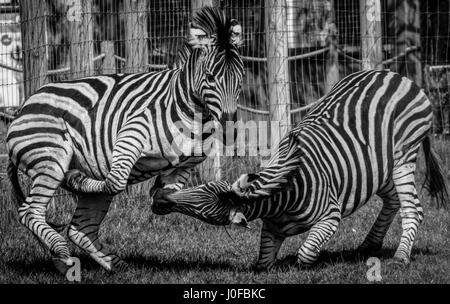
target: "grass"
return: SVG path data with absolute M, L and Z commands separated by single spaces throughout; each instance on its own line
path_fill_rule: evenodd
M 362 242 L 381 206 L 379 200 L 375 199 L 352 216 L 343 220 L 337 233 L 325 246 L 318 265 L 310 269 L 299 270 L 293 265 L 284 270 L 279 268 L 263 273 L 257 273 L 252 270 L 258 256 L 260 221 L 251 222 L 253 229 L 215 227 L 182 215 L 155 216 L 151 213 L 148 196 L 149 183 L 133 186 L 128 195 L 121 195 L 115 198 L 101 230 L 101 239 L 129 264 L 129 269 L 119 273 L 107 273 L 85 254 L 71 244 L 73 255 L 81 259 L 82 283 L 294 283 L 369 283 L 365 276 L 368 268 L 365 260 L 360 258 L 354 253 L 354 249 Z M 419 230 L 412 254 L 412 263 L 406 268 L 393 268 L 387 265 L 387 259 L 393 255 L 398 244 L 401 232 L 400 217 L 396 218 L 386 238 L 383 249 L 380 253 L 382 283 L 450 283 L 450 213 L 444 209 L 437 210 L 425 192 L 420 194 L 425 210 L 425 220 Z M 0 175 L 0 283 L 66 283 L 65 278 L 55 270 L 49 254 L 16 219 L 16 207 L 11 200 L 9 183 Z M 59 223 L 68 221 L 75 207 L 72 195 L 61 193 L 49 207 L 49 219 Z M 291 259 L 305 238 L 305 234 L 286 239 L 279 255 L 280 259 Z M 242 163 L 239 168 L 235 163 L 224 169 L 231 179 L 244 168 L 254 166 L 254 163 Z M 435 146 L 440 154 L 448 158 L 448 143 L 437 141 Z M 419 173 L 425 169 L 420 161 Z
M 181 215 L 175 214 L 163 217 L 153 215 L 145 199 L 126 200 L 126 198 L 116 199 L 105 221 L 101 231 L 103 242 L 118 253 L 129 265 L 129 270 L 114 274 L 107 273 L 87 256 L 73 246 L 73 255 L 81 258 L 82 272 L 82 282 L 87 283 L 368 283 L 366 276 L 368 266 L 354 254 L 353 250 L 363 239 L 380 206 L 379 202 L 370 204 L 353 216 L 343 221 L 338 232 L 325 247 L 321 255 L 321 263 L 312 269 L 299 270 L 293 265 L 287 270 L 276 269 L 266 273 L 254 273 L 251 268 L 257 260 L 260 222 L 252 222 L 253 230 L 229 229 L 229 236 L 224 228 L 211 226 Z M 450 283 L 450 246 L 449 229 L 450 217 L 447 212 L 426 206 L 426 220 L 420 229 L 413 252 L 413 260 L 410 266 L 404 269 L 390 269 L 385 260 L 393 255 L 401 232 L 399 220 L 395 221 L 387 237 L 384 248 L 381 254 L 383 283 Z M 0 283 L 66 283 L 65 278 L 55 271 L 48 252 L 43 250 L 27 230 L 15 221 L 11 221 L 6 228 L 2 214 L 0 272 Z M 280 258 L 288 258 L 295 253 L 305 236 L 296 236 L 288 239 L 282 247 Z

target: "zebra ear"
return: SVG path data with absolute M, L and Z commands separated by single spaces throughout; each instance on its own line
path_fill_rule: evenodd
M 189 26 L 189 35 L 188 44 L 192 46 L 192 48 L 199 48 L 214 44 L 215 38 L 215 37 L 208 36 L 206 32 L 199 28 L 195 27 L 190 23 Z
M 230 33 L 230 43 L 236 46 L 236 47 L 240 47 L 242 44 L 242 27 L 237 20 L 233 19 L 231 20 Z

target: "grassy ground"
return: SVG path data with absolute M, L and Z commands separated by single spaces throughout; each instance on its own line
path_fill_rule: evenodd
M 354 250 L 362 241 L 380 209 L 380 202 L 375 200 L 342 222 L 338 232 L 325 247 L 321 255 L 321 263 L 312 269 L 299 270 L 293 265 L 287 270 L 278 268 L 266 273 L 256 273 L 251 270 L 258 255 L 260 221 L 251 222 L 253 229 L 228 228 L 211 226 L 181 215 L 156 216 L 151 213 L 147 194 L 148 183 L 133 188 L 128 196 L 123 195 L 115 199 L 101 230 L 101 239 L 129 264 L 129 269 L 120 273 L 107 273 L 87 256 L 72 245 L 73 256 L 81 257 L 82 283 L 295 283 L 367 283 L 366 274 L 368 267 L 365 261 L 355 255 Z M 409 267 L 402 269 L 393 268 L 387 265 L 387 259 L 393 255 L 401 235 L 400 218 L 396 218 L 385 241 L 384 249 L 380 252 L 382 283 L 450 283 L 450 216 L 448 211 L 436 209 L 426 194 L 422 192 L 421 197 L 425 210 L 425 220 L 419 231 L 412 255 L 413 261 Z M 66 279 L 54 269 L 49 253 L 45 251 L 26 229 L 16 222 L 16 208 L 11 200 L 9 183 L 0 174 L 0 283 L 66 283 Z M 71 196 L 64 194 L 55 199 L 50 207 L 49 218 L 55 222 L 67 222 L 75 205 Z M 287 239 L 281 250 L 280 259 L 292 258 L 306 236 L 302 235 Z M 445 145 L 437 145 L 441 153 L 449 150 Z M 419 171 L 424 172 L 421 164 Z

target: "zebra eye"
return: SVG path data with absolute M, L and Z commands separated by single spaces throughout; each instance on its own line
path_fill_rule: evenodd
M 214 84 L 215 84 L 215 78 L 213 74 L 211 73 L 206 73 L 206 79 L 209 83 Z

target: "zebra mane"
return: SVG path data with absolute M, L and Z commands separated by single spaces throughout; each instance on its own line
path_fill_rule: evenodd
M 215 38 L 215 44 L 219 49 L 219 51 L 225 51 L 225 57 L 227 61 L 234 61 L 236 55 L 231 50 L 237 46 L 233 42 L 233 36 L 232 27 L 239 23 L 235 20 L 227 17 L 223 10 L 213 7 L 206 6 L 196 13 L 191 19 L 190 27 L 202 30 L 207 36 Z M 193 50 L 192 46 L 186 41 L 177 53 L 173 68 L 181 68 L 191 54 Z
M 233 48 L 231 28 L 237 23 L 237 21 L 226 16 L 224 11 L 220 9 L 213 7 L 205 6 L 192 17 L 191 26 L 193 28 L 197 28 L 205 32 L 209 36 L 213 36 L 216 38 L 215 43 L 221 50 L 228 50 Z
M 286 191 L 290 189 L 293 183 L 293 181 L 299 173 L 299 166 L 303 152 L 300 146 L 298 134 L 291 132 L 289 135 L 289 149 L 279 160 L 275 169 L 270 167 L 266 168 L 254 178 L 247 190 L 244 192 L 243 197 L 250 199 L 260 199 L 267 198 L 281 191 Z M 266 176 L 272 176 L 269 178 Z
M 182 68 L 183 64 L 186 62 L 190 55 L 192 51 L 191 48 L 188 43 L 183 43 L 183 46 L 179 48 L 178 52 L 173 63 L 172 69 L 178 69 Z

